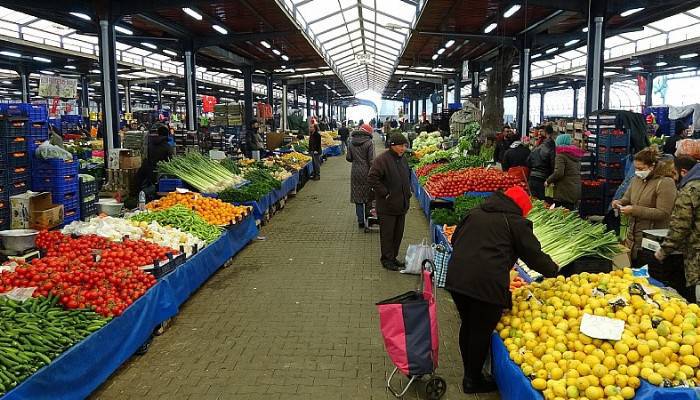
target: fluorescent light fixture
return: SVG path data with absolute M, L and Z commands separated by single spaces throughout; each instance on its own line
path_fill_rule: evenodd
M 692 71 L 696 69 L 696 67 L 687 67 L 682 69 L 683 72 L 687 72 Z
M 626 17 L 630 15 L 634 14 L 643 10 L 644 10 L 643 6 L 642 8 L 636 8 L 630 9 L 625 11 L 620 14 L 621 17 Z
M 495 23 L 491 23 L 484 29 L 484 33 L 489 33 L 493 31 L 497 26 L 497 24 Z
M 276 49 L 272 49 L 272 51 L 274 54 L 279 56 L 280 54 L 281 56 L 281 52 L 280 51 Z
M 5 80 L 1 82 L 3 83 L 1 84 L 5 84 L 9 85 L 13 83 L 12 82 L 7 80 Z
M 635 67 L 631 67 L 627 70 L 632 71 L 636 71 L 643 70 L 643 67 L 639 66 L 633 66 Z
M 70 12 L 70 14 L 78 18 L 89 21 L 91 20 L 91 17 L 88 15 L 83 13 L 77 12 Z
M 435 54 L 432 56 L 432 60 L 436 60 L 439 56 L 438 54 Z
M 493 69 L 492 67 L 488 67 L 483 71 L 488 72 L 489 72 Z
M 76 70 L 76 67 L 72 65 L 65 65 L 64 67 L 65 69 Z
M 177 85 L 173 82 L 167 82 L 167 85 L 171 86 L 175 86 Z
M 183 7 L 182 10 L 184 12 L 193 18 L 199 21 L 203 20 L 203 16 L 199 13 L 188 7 Z
M 407 86 L 407 84 L 404 84 L 401 88 L 402 90 L 406 88 Z
M 141 42 L 141 46 L 142 45 L 148 48 L 156 50 L 157 48 L 157 46 L 151 43 L 147 42 Z
M 547 49 L 545 52 L 546 54 L 550 54 L 557 51 L 559 49 L 558 47 L 554 47 L 554 48 Z
M 46 63 L 51 63 L 51 60 L 47 58 L 35 56 L 34 55 L 33 60 Z
M 40 70 L 42 71 L 38 71 L 41 73 L 47 75 L 54 75 L 54 72 L 46 70 Z
M 228 34 L 228 30 L 223 27 L 217 24 L 214 24 L 213 26 L 212 24 L 212 28 L 221 34 L 225 35 Z
M 512 6 L 503 14 L 504 19 L 505 18 L 509 18 L 519 11 L 521 9 L 521 5 L 517 4 Z
M 101 73 L 101 70 L 97 69 L 93 69 L 89 71 L 92 73 L 98 74 Z
M 323 86 L 327 89 L 331 90 L 329 89 L 331 89 L 329 85 L 325 84 Z
M 0 51 L 0 55 L 4 55 L 6 56 L 18 58 L 22 57 L 23 56 L 19 53 L 8 51 Z
M 668 63 L 664 61 L 661 61 L 654 64 L 658 67 L 662 67 L 668 65 Z
M 559 85 L 564 84 L 565 84 L 568 82 L 564 80 L 558 82 Z
M 687 53 L 689 54 L 684 54 L 678 57 L 681 59 L 688 59 L 693 58 L 698 56 L 698 53 Z
M 268 42 L 263 40 L 264 41 L 260 41 L 260 44 L 266 48 L 271 48 L 271 46 Z
M 588 31 L 588 27 L 584 27 L 582 30 L 583 33 L 587 33 Z
M 286 67 L 287 66 L 283 65 L 282 64 L 281 69 L 286 69 Z
M 540 82 L 539 84 L 538 82 L 536 86 L 540 87 L 544 85 L 544 83 Z
M 440 48 L 437 52 L 438 55 L 442 55 L 445 51 L 447 49 L 443 48 Z
M 128 35 L 133 35 L 133 31 L 131 30 L 118 25 L 115 25 L 114 29 L 119 32 Z
M 567 47 L 575 44 L 579 42 L 581 40 L 577 39 L 572 39 L 574 40 L 571 40 L 565 43 L 565 47 Z
M 174 57 L 179 55 L 176 52 L 166 49 L 161 50 L 166 54 Z
M 22 92 L 20 91 L 16 91 L 12 92 L 14 95 L 22 95 Z
M 285 61 L 289 61 L 289 57 L 286 55 L 282 55 L 281 58 Z
M 537 58 L 543 55 L 541 54 L 543 53 L 537 53 L 531 56 L 533 57 L 530 58 Z
M 453 44 L 454 46 L 455 41 L 453 40 L 449 40 L 449 41 L 445 43 L 445 48 L 448 48 L 452 46 Z

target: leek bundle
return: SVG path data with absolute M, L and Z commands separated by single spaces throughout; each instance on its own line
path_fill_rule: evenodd
M 241 183 L 243 178 L 233 173 L 220 164 L 204 156 L 197 152 L 190 152 L 185 155 L 177 156 L 168 161 L 162 161 L 158 163 L 158 169 L 160 173 L 176 176 L 191 185 L 202 193 L 216 193 Z

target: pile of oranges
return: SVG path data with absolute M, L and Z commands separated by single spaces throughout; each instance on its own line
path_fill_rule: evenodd
M 214 225 L 227 225 L 236 221 L 241 218 L 245 217 L 249 212 L 250 208 L 246 206 L 236 206 L 232 204 L 224 202 L 218 199 L 203 196 L 197 193 L 182 193 L 172 192 L 160 199 L 152 201 L 146 205 L 147 209 L 153 211 L 164 210 L 179 204 L 193 210 L 199 215 L 208 223 Z

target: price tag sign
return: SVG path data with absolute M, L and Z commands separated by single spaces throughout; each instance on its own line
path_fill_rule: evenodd
M 625 326 L 625 321 L 616 319 L 588 314 L 584 314 L 581 321 L 580 330 L 581 332 L 590 337 L 605 340 L 620 340 Z

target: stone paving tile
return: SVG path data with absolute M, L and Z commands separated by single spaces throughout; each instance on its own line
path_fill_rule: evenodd
M 133 357 L 92 395 L 91 399 L 197 399 L 275 400 L 394 399 L 384 386 L 393 365 L 384 351 L 375 305 L 377 301 L 415 288 L 418 279 L 380 268 L 378 232 L 365 233 L 357 229 L 353 207 L 349 200 L 349 164 L 341 157 L 332 157 L 324 164 L 322 181 L 310 182 L 259 233 L 267 239 L 253 242 L 206 282 L 185 304 L 169 329 L 161 336 L 155 338 L 147 354 Z M 440 364 L 438 372 L 448 383 L 448 392 L 442 399 L 497 399 L 498 395 L 470 396 L 462 394 L 460 384 L 462 369 L 457 342 L 458 318 L 449 295 L 441 290 L 438 295 L 440 328 Z M 414 198 L 407 222 L 402 254 L 408 245 L 430 237 L 426 220 Z M 419 399 L 418 390 L 411 389 L 405 399 Z

